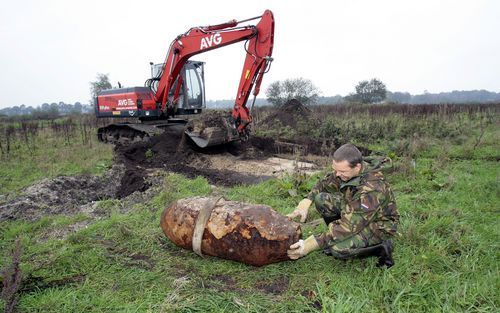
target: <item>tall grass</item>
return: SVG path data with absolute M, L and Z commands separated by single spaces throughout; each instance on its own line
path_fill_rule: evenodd
M 85 116 L 79 116 L 47 121 L 41 120 L 36 120 L 16 122 L 5 122 L 0 125 L 0 195 L 9 192 L 16 192 L 40 179 L 64 175 L 70 175 L 86 173 L 91 174 L 101 173 L 111 165 L 112 155 L 112 146 L 103 144 L 97 141 L 96 131 L 99 124 L 93 117 Z

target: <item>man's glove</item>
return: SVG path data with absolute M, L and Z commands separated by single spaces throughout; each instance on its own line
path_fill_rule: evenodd
M 293 219 L 299 216 L 300 216 L 300 222 L 303 223 L 307 220 L 308 210 L 312 202 L 311 200 L 306 198 L 300 201 L 295 210 L 291 213 L 286 216 L 290 218 L 291 219 Z
M 320 248 L 319 245 L 314 236 L 310 236 L 305 240 L 300 240 L 290 246 L 289 250 L 287 250 L 287 254 L 290 259 L 295 260 L 300 258 L 306 255 L 311 252 Z

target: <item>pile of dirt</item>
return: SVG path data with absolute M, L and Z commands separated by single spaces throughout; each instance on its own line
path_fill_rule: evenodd
M 146 190 L 151 186 L 147 183 L 142 173 L 137 173 L 136 170 L 127 169 L 121 179 L 120 183 L 120 187 L 116 193 L 116 197 L 119 199 L 122 199 L 136 191 L 144 192 Z
M 304 105 L 298 100 L 296 99 L 292 99 L 288 101 L 281 107 L 282 112 L 283 111 L 292 114 L 300 114 L 303 116 L 309 116 L 311 112 L 311 110 Z
M 233 143 L 201 149 L 194 144 L 184 133 L 184 127 L 180 125 L 174 125 L 165 129 L 163 134 L 156 136 L 145 142 L 139 142 L 128 145 L 115 145 L 115 153 L 117 161 L 125 165 L 126 169 L 126 174 L 122 180 L 122 188 L 120 194 L 125 195 L 130 192 L 148 188 L 144 181 L 145 169 L 152 168 L 160 168 L 183 174 L 190 178 L 201 176 L 205 177 L 210 183 L 226 186 L 232 186 L 240 184 L 253 184 L 269 178 L 270 176 L 249 175 L 229 170 L 212 169 L 210 155 L 230 154 L 241 159 L 249 158 L 253 159 L 266 157 L 271 154 L 251 148 L 251 143 Z M 126 181 L 131 182 L 127 185 Z
M 63 176 L 51 179 L 44 179 L 22 191 L 20 196 L 14 198 L 0 205 L 0 221 L 20 219 L 36 220 L 45 215 L 64 214 L 74 214 L 80 212 L 80 206 L 87 204 L 91 202 L 106 199 L 115 198 L 120 187 L 120 181 L 126 171 L 123 165 L 116 165 L 102 176 L 83 175 L 71 176 Z
M 111 215 L 111 208 L 100 207 L 99 200 L 121 199 L 121 206 L 113 209 L 121 213 L 126 213 L 138 203 L 146 203 L 155 197 L 162 190 L 165 172 L 147 170 L 143 179 L 147 189 L 127 184 L 134 176 L 128 174 L 123 164 L 116 164 L 101 176 L 86 175 L 68 176 L 62 176 L 51 179 L 44 179 L 21 191 L 19 195 L 7 197 L 0 202 L 0 221 L 22 219 L 32 221 L 37 220 L 44 216 L 51 215 L 71 215 L 83 213 L 92 218 L 99 218 Z M 72 230 L 80 229 L 88 224 L 90 220 L 83 220 L 64 229 L 56 229 L 53 233 L 47 234 L 47 238 L 61 238 L 67 235 Z
M 304 105 L 299 101 L 295 99 L 291 99 L 281 106 L 274 112 L 261 121 L 258 125 L 265 127 L 269 129 L 274 129 L 278 123 L 282 126 L 287 126 L 295 128 L 299 122 L 310 123 L 318 123 L 311 118 L 311 111 Z
M 227 111 L 209 111 L 196 118 L 192 119 L 187 123 L 186 127 L 191 131 L 201 132 L 203 128 L 213 127 L 217 127 L 222 128 L 226 127 L 226 120 L 231 116 L 231 112 Z

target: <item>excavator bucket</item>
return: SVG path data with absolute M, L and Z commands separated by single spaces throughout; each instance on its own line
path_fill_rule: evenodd
M 207 147 L 225 144 L 234 141 L 239 140 L 238 132 L 232 127 L 227 117 L 212 115 L 210 115 L 205 117 L 189 121 L 185 129 L 185 134 L 190 137 L 197 146 L 201 148 L 207 148 Z

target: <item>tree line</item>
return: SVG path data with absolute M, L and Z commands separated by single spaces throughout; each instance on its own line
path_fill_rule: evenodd
M 268 103 L 278 107 L 286 103 L 291 99 L 295 99 L 306 105 L 311 104 L 339 104 L 341 103 L 348 104 L 397 103 L 404 104 L 432 104 L 455 103 L 459 104 L 468 103 L 496 103 L 500 102 L 500 93 L 483 90 L 459 91 L 432 93 L 426 91 L 422 94 L 416 95 L 412 95 L 407 92 L 390 92 L 381 80 L 375 78 L 361 81 L 354 87 L 354 91 L 346 96 L 337 95 L 332 97 L 321 97 L 319 90 L 310 79 L 300 78 L 294 78 L 281 81 L 275 81 L 267 88 L 266 93 Z
M 385 102 L 407 104 L 429 104 L 452 103 L 485 103 L 500 102 L 500 93 L 483 90 L 457 91 L 434 93 L 424 92 L 423 94 L 413 95 L 407 92 L 390 92 L 382 81 L 376 78 L 361 81 L 354 87 L 354 91 L 346 96 L 337 95 L 333 96 L 321 96 L 319 90 L 310 79 L 300 77 L 271 82 L 265 93 L 266 99 L 256 99 L 255 106 L 275 105 L 279 107 L 291 99 L 295 99 L 306 105 L 311 104 L 317 104 L 321 105 L 347 103 L 359 103 L 364 104 Z M 27 106 L 23 105 L 0 109 L 0 116 L 29 116 L 42 119 L 48 119 L 66 115 L 92 113 L 95 99 L 100 91 L 113 88 L 109 80 L 108 74 L 97 74 L 96 81 L 90 82 L 90 89 L 91 99 L 89 105 L 79 103 L 69 104 L 63 102 L 55 103 L 44 103 L 38 107 Z M 231 108 L 234 104 L 234 100 L 211 100 L 207 101 L 207 108 Z
M 31 116 L 35 118 L 44 119 L 49 119 L 56 118 L 60 116 L 83 114 L 93 112 L 93 107 L 89 105 L 83 104 L 77 102 L 73 104 L 66 103 L 62 102 L 56 103 L 44 103 L 37 107 L 23 105 L 4 108 L 0 110 L 0 116 Z

